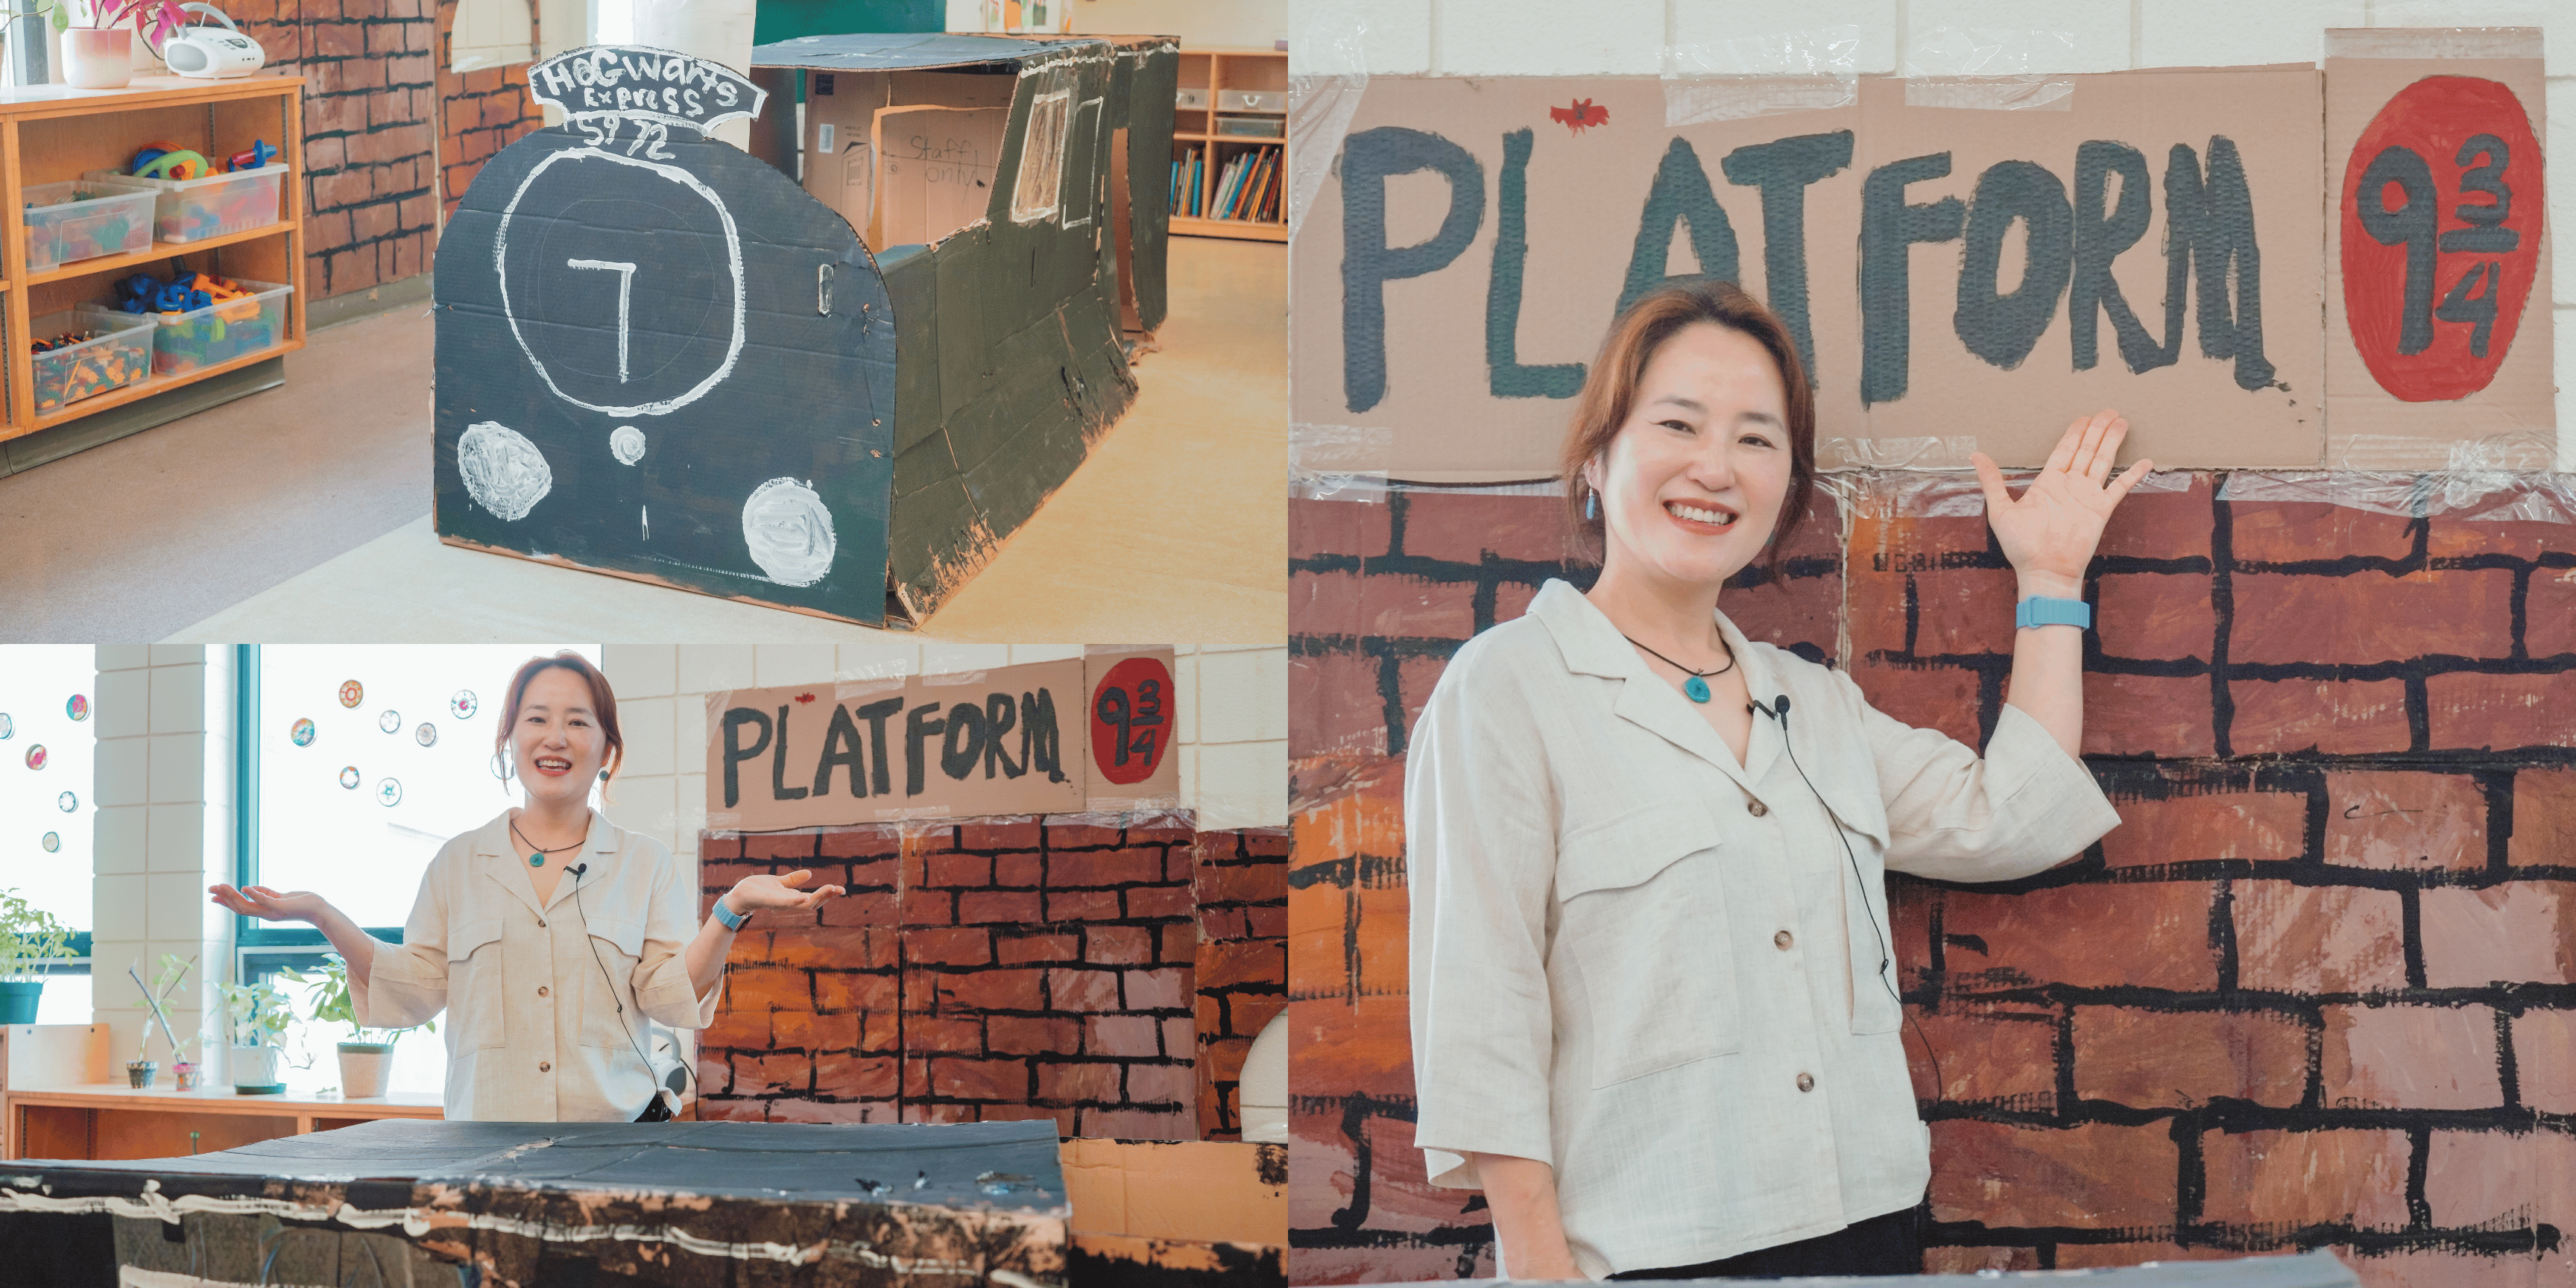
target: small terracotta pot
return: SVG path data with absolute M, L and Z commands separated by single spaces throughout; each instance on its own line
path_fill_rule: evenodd
M 92 89 L 122 88 L 131 83 L 134 33 L 131 28 L 119 26 L 105 29 L 74 27 L 62 31 L 61 44 L 65 61 L 65 80 L 74 87 Z

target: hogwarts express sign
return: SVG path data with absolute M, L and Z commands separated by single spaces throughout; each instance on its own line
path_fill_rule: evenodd
M 1914 106 L 1905 79 L 1865 77 L 1844 106 L 1668 126 L 1664 83 L 1646 78 L 1371 79 L 1292 240 L 1294 409 L 1298 467 L 1449 483 L 1549 476 L 1588 363 L 1619 308 L 1669 276 L 1703 273 L 1737 280 L 1780 315 L 1806 360 L 1817 397 L 1819 465 L 1963 465 L 1971 445 L 2011 465 L 2037 466 L 2071 416 L 2115 405 L 2138 427 L 2127 453 L 2170 466 L 2443 466 L 2457 440 L 2538 433 L 2526 466 L 2546 467 L 2553 416 L 2536 32 L 2492 50 L 2530 57 L 2332 58 L 2318 66 L 2166 70 L 2072 76 L 2073 92 L 2035 111 Z
M 1169 754 L 1179 721 L 1170 649 L 1094 653 L 1086 657 L 947 674 L 725 691 L 707 696 L 707 827 L 752 832 L 915 818 L 1116 811 L 1174 805 L 1179 791 L 1177 761 Z

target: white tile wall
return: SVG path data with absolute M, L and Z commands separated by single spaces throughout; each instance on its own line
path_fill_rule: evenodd
M 1290 68 L 1297 75 L 1340 75 L 1360 73 L 1376 75 L 1422 74 L 1436 70 L 1432 55 L 1434 20 L 1431 0 L 1297 0 L 1289 5 Z
M 2217 66 L 2247 64 L 2316 62 L 2323 56 L 2323 32 L 2330 27 L 2367 26 L 2366 0 L 2270 0 L 2256 5 L 2237 0 L 2153 0 L 2141 14 L 2138 66 Z
M 1862 75 L 1897 72 L 1897 41 L 1900 7 L 1896 0 L 1816 0 L 1791 7 L 1768 0 L 1718 0 L 1712 3 L 1678 3 L 1672 6 L 1672 42 L 1680 46 L 1709 45 L 1754 36 L 1848 25 L 1858 27 L 1861 34 L 1854 70 Z
M 2132 13 L 2130 0 L 1909 0 L 1905 15 L 1908 39 L 1945 27 L 2064 32 L 2074 36 L 2071 53 L 2052 43 L 2038 45 L 2052 55 L 2010 70 L 2038 73 L 2111 71 L 2132 67 Z
M 96 767 L 98 873 L 93 888 L 93 1018 L 113 1026 L 118 1060 L 132 1058 L 148 1020 L 126 968 L 130 964 L 149 979 L 162 952 L 200 960 L 190 985 L 175 996 L 171 1019 L 183 1037 L 192 1034 L 211 1001 L 213 983 L 230 977 L 231 918 L 208 901 L 205 886 L 232 879 L 234 849 L 233 768 L 234 651 L 220 646 L 101 646 L 97 650 L 100 737 Z M 154 1059 L 168 1059 L 157 1037 L 151 1047 Z
M 1662 45 L 1666 43 L 1666 13 L 1661 5 L 1585 5 L 1573 11 L 1558 0 L 1434 0 L 1431 17 L 1433 53 L 1442 72 L 1460 75 L 1522 74 L 1529 75 L 1630 74 L 1654 75 L 1660 71 Z

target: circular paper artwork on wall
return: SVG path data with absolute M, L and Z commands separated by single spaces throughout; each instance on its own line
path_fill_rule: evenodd
M 414 731 L 415 740 L 424 748 L 434 746 L 438 738 L 438 732 L 433 722 L 422 722 Z
M 375 790 L 377 798 L 382 805 L 390 807 L 399 803 L 402 798 L 402 789 L 397 779 L 387 778 L 378 783 Z
M 361 779 L 361 775 L 355 766 L 344 766 L 339 775 L 339 783 L 345 789 L 353 790 L 359 786 Z
M 43 849 L 49 853 L 57 852 L 61 846 L 60 838 L 58 833 L 49 831 L 43 834 L 40 842 Z
M 69 718 L 76 722 L 86 720 L 90 712 L 90 703 L 85 695 L 73 694 L 66 701 L 66 712 Z
M 363 700 L 364 690 L 363 685 L 352 678 L 344 682 L 339 688 L 339 699 L 344 708 L 355 708 Z
M 398 731 L 403 723 L 399 712 L 389 709 L 380 714 L 378 722 L 380 730 L 389 734 Z
M 78 810 L 79 801 L 75 793 L 68 791 L 60 793 L 57 799 L 58 808 L 63 812 L 69 813 Z
M 30 770 L 40 770 L 44 768 L 48 759 L 46 748 L 40 743 L 29 748 L 24 758 L 24 762 Z
M 292 725 L 290 735 L 291 741 L 298 747 L 310 746 L 318 735 L 315 723 L 310 718 L 299 718 Z
M 459 690 L 450 698 L 450 710 L 454 717 L 461 720 L 471 718 L 479 708 L 479 703 L 475 694 L 470 690 Z
M 0 713 L 0 740 L 6 740 L 14 735 L 14 723 L 10 716 L 5 713 Z

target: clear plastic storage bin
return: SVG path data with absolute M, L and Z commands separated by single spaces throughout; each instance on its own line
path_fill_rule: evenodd
M 181 313 L 135 315 L 158 324 L 158 331 L 152 342 L 151 369 L 155 375 L 181 374 L 222 363 L 278 345 L 284 340 L 291 286 L 232 279 L 254 293 L 247 298 L 224 301 Z
M 81 180 L 32 185 L 24 189 L 28 269 L 39 273 L 78 260 L 150 250 L 154 240 L 156 194 L 130 180 Z
M 36 410 L 43 413 L 136 382 L 150 371 L 154 338 L 151 318 L 90 306 L 31 319 L 30 330 L 37 340 L 49 340 L 68 333 L 96 332 L 94 339 L 32 355 Z
M 90 171 L 86 178 L 145 187 L 156 193 L 155 226 L 159 240 L 183 244 L 252 229 L 280 221 L 282 187 L 291 167 L 282 161 L 261 168 L 185 180 L 140 179 L 110 171 Z

